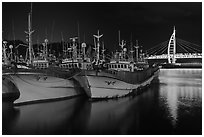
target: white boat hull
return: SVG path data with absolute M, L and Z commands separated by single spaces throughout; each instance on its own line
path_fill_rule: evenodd
M 76 85 L 73 80 L 70 80 L 56 77 L 44 75 L 42 74 L 34 74 L 30 73 L 32 74 L 26 74 L 8 75 L 9 76 L 11 80 L 16 86 L 19 89 L 20 93 L 20 97 L 16 100 L 14 102 L 15 104 L 29 102 L 46 100 L 63 98 L 67 97 L 71 97 L 83 94 L 79 89 L 79 86 Z
M 140 88 L 150 85 L 152 81 L 157 74 L 156 75 L 157 71 L 156 73 L 143 82 L 141 83 L 135 84 L 131 84 L 115 78 L 104 76 L 92 74 L 85 75 L 81 76 L 79 75 L 75 77 L 77 81 L 78 81 L 85 91 L 88 96 L 89 97 L 94 99 L 95 98 L 113 98 L 125 96 L 136 90 L 135 92 L 137 92 L 137 89 Z
M 20 93 L 18 89 L 17 88 L 10 79 L 7 79 L 7 78 L 3 76 L 2 79 L 2 99 L 6 101 L 12 102 L 20 97 Z

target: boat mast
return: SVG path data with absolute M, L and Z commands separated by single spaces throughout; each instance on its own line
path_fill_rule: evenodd
M 29 57 L 28 64 L 32 65 L 33 61 L 33 57 L 32 54 L 33 56 L 32 51 L 33 51 L 32 46 L 32 32 L 33 34 L 34 30 L 32 30 L 32 2 L 31 4 L 31 10 L 28 15 L 28 31 L 25 31 L 26 34 L 28 34 L 28 39 L 29 53 Z
M 81 43 L 82 50 L 82 54 L 83 62 L 86 57 L 86 53 L 85 48 L 86 48 L 85 37 L 85 32 L 84 35 L 84 39 L 82 45 Z
M 96 39 L 97 37 L 97 41 L 96 52 L 96 65 L 100 64 L 99 63 L 100 57 L 99 53 L 100 49 L 99 50 L 100 46 L 100 41 L 99 40 L 103 35 L 102 33 L 100 36 L 99 31 L 98 29 L 98 34 L 97 35 L 93 35 Z
M 134 61 L 133 54 L 134 53 L 132 40 L 132 34 L 131 32 L 130 44 L 131 48 L 130 53 L 130 61 L 133 62 Z
M 119 32 L 119 45 L 121 48 L 121 59 L 123 59 L 124 55 L 124 46 L 126 45 L 124 40 L 123 39 L 121 44 L 120 41 L 120 29 Z M 119 56 L 120 56 L 120 55 L 119 54 Z
M 118 40 L 119 43 L 118 44 L 120 45 L 120 29 L 118 33 L 119 33 L 119 42 Z
M 64 42 L 63 33 L 61 31 L 61 39 L 62 37 L 61 41 L 62 39 L 62 44 L 63 56 L 64 57 L 66 52 L 65 49 Z
M 102 61 L 105 62 L 105 53 L 104 55 L 105 51 L 104 42 L 102 44 Z
M 48 54 L 48 45 L 47 47 L 48 43 L 48 39 L 45 39 L 44 42 L 44 56 L 45 60 L 47 60 Z
M 6 48 L 7 50 L 6 46 L 8 42 L 7 41 L 3 41 L 3 50 L 2 48 L 3 52 L 4 62 L 6 66 L 8 63 L 7 55 L 6 52 Z
M 136 53 L 135 51 L 136 55 L 135 56 L 136 62 L 138 62 L 138 51 L 139 47 L 138 44 L 138 40 L 136 40 L 136 47 L 135 45 Z
M 10 60 L 12 63 L 13 59 L 13 53 L 12 48 L 13 50 L 13 45 L 9 45 L 10 51 Z
M 39 44 L 39 34 L 37 37 L 37 53 L 38 57 L 40 54 L 40 50 L 39 47 L 40 49 Z
M 77 38 L 78 40 L 78 37 L 74 37 L 69 39 L 72 40 L 73 44 L 72 48 L 73 52 L 73 56 L 72 54 L 73 60 L 76 60 L 77 58 L 77 46 L 75 44 Z
M 123 39 L 122 42 L 119 46 L 121 47 L 121 52 L 122 56 L 121 54 L 123 60 L 124 56 L 124 46 L 126 45 Z
M 79 55 L 78 53 L 79 57 L 80 59 L 81 57 L 81 53 L 80 40 L 80 33 L 79 26 L 79 22 L 77 22 L 77 28 L 78 38 L 79 50 Z
M 85 49 L 86 47 L 86 43 L 84 42 L 81 44 L 82 48 L 82 52 L 83 62 L 86 57 Z

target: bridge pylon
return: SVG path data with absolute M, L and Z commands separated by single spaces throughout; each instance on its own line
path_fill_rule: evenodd
M 176 61 L 175 55 L 176 53 L 176 41 L 175 32 L 176 34 L 175 25 L 174 27 L 173 34 L 171 35 L 168 45 L 168 63 L 175 63 Z

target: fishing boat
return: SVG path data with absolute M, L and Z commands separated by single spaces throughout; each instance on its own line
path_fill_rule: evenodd
M 22 65 L 18 66 L 20 65 L 14 63 L 11 67 L 8 68 L 3 70 L 3 74 L 2 74 L 5 78 L 9 80 L 17 87 L 20 92 L 20 97 L 16 100 L 14 102 L 15 104 L 32 102 L 48 100 L 65 98 L 68 97 L 72 97 L 76 96 L 81 95 L 84 93 L 78 88 L 80 88 L 72 77 L 80 72 L 78 69 L 73 70 L 67 70 L 60 68 L 56 66 L 50 66 L 48 61 L 46 57 L 47 55 L 46 40 L 44 44 L 46 49 L 43 53 L 43 58 L 34 58 L 33 56 L 34 54 L 32 46 L 32 33 L 34 32 L 32 29 L 31 23 L 31 19 L 32 11 L 28 14 L 28 31 L 26 32 L 28 35 L 28 51 L 29 55 L 27 61 L 27 65 L 22 67 Z
M 100 38 L 104 35 L 100 35 L 98 30 L 98 34 L 93 36 L 98 39 L 97 40 L 96 49 L 96 55 L 94 64 L 92 70 L 83 70 L 80 74 L 75 76 L 75 78 L 80 84 L 84 89 L 89 98 L 93 99 L 114 98 L 126 96 L 136 90 L 136 92 L 141 88 L 148 86 L 153 80 L 159 71 L 159 70 L 158 66 L 149 66 L 147 62 L 148 61 L 145 61 L 142 52 L 138 58 L 138 45 L 134 48 L 136 48 L 136 56 L 135 54 L 136 59 L 133 58 L 133 50 L 131 50 L 130 55 L 128 55 L 127 48 L 124 48 L 125 44 L 124 41 L 120 42 L 119 44 L 121 48 L 121 51 L 115 53 L 110 61 L 106 63 L 101 60 L 99 52 L 100 50 L 100 43 L 99 38 Z
M 81 43 L 81 46 L 79 42 L 77 42 L 78 37 L 72 37 L 74 38 L 70 38 L 71 42 L 71 46 L 69 48 L 66 44 L 66 46 L 63 45 L 64 57 L 59 65 L 60 68 L 69 69 L 77 69 L 75 68 L 82 69 L 91 69 L 93 66 L 91 60 L 91 58 L 90 57 L 86 55 L 86 48 L 87 46 L 85 42 Z

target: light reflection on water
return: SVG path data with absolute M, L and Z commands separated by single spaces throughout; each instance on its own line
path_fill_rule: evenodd
M 168 110 L 168 114 L 173 126 L 176 126 L 176 124 L 178 120 L 178 111 L 179 107 L 187 108 L 200 107 L 201 109 L 202 101 L 202 70 L 200 69 L 167 69 L 165 70 L 161 70 L 160 73 L 159 80 L 161 84 L 160 87 L 159 91 L 161 100 L 165 100 L 165 103 L 161 103 L 159 104 L 165 105 Z
M 20 106 L 11 106 L 9 103 L 3 102 L 2 108 L 3 112 L 3 123 L 2 127 L 3 134 L 201 134 L 202 122 L 202 96 L 201 89 L 202 85 L 201 80 L 201 76 L 202 70 L 193 70 L 186 69 L 182 70 L 161 70 L 160 74 L 158 79 L 154 81 L 150 88 L 144 90 L 145 92 L 140 95 L 127 97 L 113 100 L 90 102 L 86 97 L 82 97 L 59 101 L 36 104 Z

